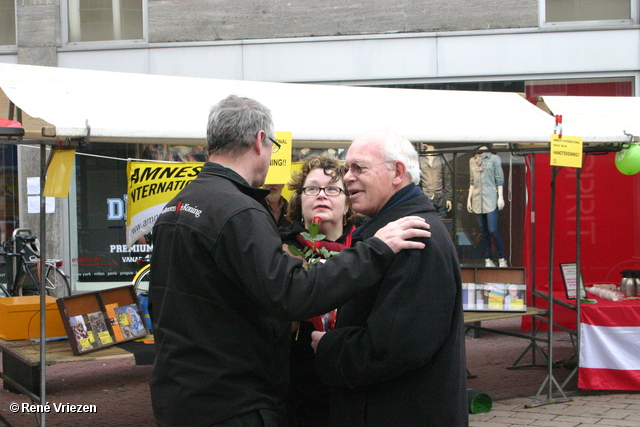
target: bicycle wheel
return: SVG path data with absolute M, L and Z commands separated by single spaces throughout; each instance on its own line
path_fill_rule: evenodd
M 61 298 L 66 297 L 71 295 L 70 285 L 66 276 L 59 269 L 52 266 L 47 266 L 46 278 L 45 282 L 46 290 L 47 294 L 55 298 Z
M 149 290 L 150 273 L 151 263 L 144 266 L 137 272 L 132 281 L 136 295 L 138 295 L 144 292 L 147 293 Z
M 46 270 L 45 288 L 47 295 L 57 298 L 67 297 L 71 294 L 69 283 L 65 275 L 56 268 L 47 265 Z M 20 296 L 39 295 L 40 284 L 37 283 L 39 274 L 37 265 L 33 264 L 28 266 L 30 273 L 25 270 L 23 270 L 21 275 L 17 282 L 18 294 Z
M 39 291 L 40 287 L 38 281 L 39 274 L 37 265 L 33 264 L 27 266 L 23 265 L 21 270 L 19 271 L 20 275 L 17 282 L 17 294 L 20 296 L 24 296 L 39 295 Z

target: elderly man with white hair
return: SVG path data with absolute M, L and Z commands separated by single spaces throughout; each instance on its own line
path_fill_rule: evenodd
M 321 379 L 332 388 L 331 401 L 332 425 L 337 426 L 428 426 L 468 426 L 468 415 L 464 329 L 460 268 L 456 251 L 450 236 L 428 197 L 423 195 L 418 185 L 420 178 L 419 156 L 407 138 L 389 131 L 374 131 L 357 137 L 349 148 L 346 158 L 347 173 L 344 178 L 354 210 L 371 218 L 369 222 L 355 231 L 353 240 L 366 239 L 390 222 L 407 215 L 422 217 L 431 225 L 431 239 L 419 239 L 425 243 L 425 248 L 402 251 L 397 255 L 376 287 L 361 292 L 355 299 L 338 309 L 336 329 L 328 332 L 313 332 L 313 345 L 316 349 L 316 367 Z

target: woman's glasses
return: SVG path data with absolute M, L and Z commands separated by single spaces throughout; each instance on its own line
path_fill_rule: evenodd
M 302 188 L 302 192 L 307 196 L 318 196 L 321 190 L 328 196 L 332 197 L 339 196 L 343 192 L 347 195 L 346 191 L 339 187 L 335 186 L 320 187 L 316 186 L 308 186 Z

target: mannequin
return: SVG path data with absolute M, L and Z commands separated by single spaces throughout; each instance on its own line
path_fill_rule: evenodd
M 490 152 L 491 145 L 482 146 L 470 160 L 470 183 L 467 208 L 470 213 L 475 213 L 482 233 L 486 267 L 495 267 L 492 248 L 492 238 L 495 243 L 498 254 L 498 267 L 507 267 L 502 239 L 498 227 L 498 211 L 503 209 L 505 204 L 503 194 L 504 177 L 500 157 Z
M 447 213 L 451 211 L 452 207 L 451 172 L 442 155 L 432 154 L 424 156 L 420 156 L 421 178 L 420 185 L 424 194 L 430 198 L 438 214 L 442 218 L 446 218 Z M 427 144 L 426 151 L 433 151 L 435 146 Z

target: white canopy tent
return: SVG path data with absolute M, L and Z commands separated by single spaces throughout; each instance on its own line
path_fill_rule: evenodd
M 322 147 L 345 146 L 356 136 L 365 131 L 384 128 L 398 131 L 414 142 L 499 143 L 548 143 L 554 127 L 553 118 L 515 93 L 480 92 L 377 88 L 223 80 L 109 72 L 9 64 L 0 64 L 0 117 L 7 110 L 9 100 L 22 110 L 26 139 L 43 139 L 42 130 L 60 139 L 86 136 L 89 125 L 91 140 L 106 142 L 129 142 L 162 143 L 183 145 L 204 144 L 208 111 L 213 104 L 232 93 L 257 99 L 272 110 L 277 131 L 291 131 L 295 146 Z
M 640 97 L 614 97 L 592 96 L 543 96 L 542 100 L 547 109 L 554 115 L 562 115 L 563 127 L 563 134 L 582 137 L 584 143 L 612 142 L 630 142 L 630 135 L 636 137 L 640 136 Z

